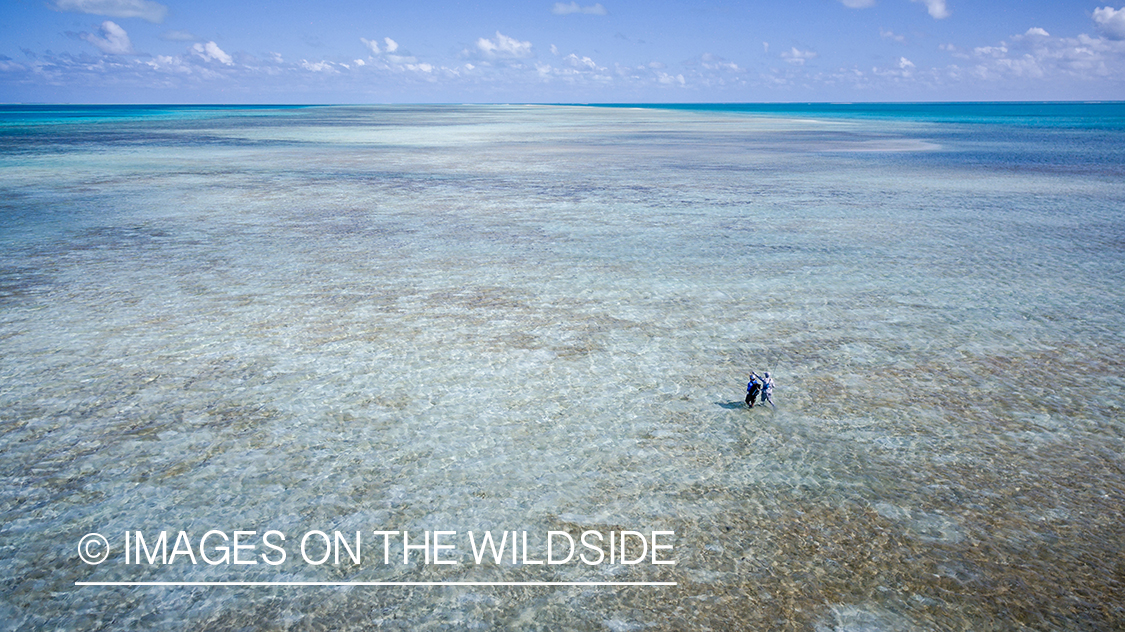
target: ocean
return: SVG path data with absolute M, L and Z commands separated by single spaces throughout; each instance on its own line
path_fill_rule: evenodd
M 1125 624 L 1125 103 L 980 103 L 964 104 L 269 106 L 0 106 L 0 618 L 13 629 L 118 630 L 528 629 L 533 630 L 1110 630 Z M 750 371 L 772 373 L 774 406 L 743 404 Z

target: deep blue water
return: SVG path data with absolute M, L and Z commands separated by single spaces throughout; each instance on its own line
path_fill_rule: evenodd
M 686 111 L 747 114 L 917 121 L 952 123 L 985 123 L 1024 126 L 1040 128 L 1063 128 L 1117 130 L 1125 129 L 1125 102 L 953 102 L 949 103 L 802 103 L 756 104 L 606 104 L 600 107 L 649 108 L 669 109 Z

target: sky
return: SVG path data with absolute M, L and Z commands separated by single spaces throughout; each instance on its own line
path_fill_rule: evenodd
M 1125 5 L 1081 0 L 775 0 L 674 2 L 665 0 L 456 1 L 249 0 L 0 0 L 0 103 L 453 103 L 808 102 L 1125 100 Z

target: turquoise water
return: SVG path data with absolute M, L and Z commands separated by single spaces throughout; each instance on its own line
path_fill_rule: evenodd
M 1114 629 L 1124 625 L 1125 482 L 1122 363 L 1125 326 L 1125 142 L 1121 104 L 972 104 L 925 106 L 583 107 L 573 106 L 0 108 L 0 512 L 0 616 L 16 629 L 807 629 Z M 469 563 L 468 531 L 569 532 L 674 531 L 673 565 L 388 564 L 303 564 L 294 542 L 309 530 L 363 531 L 456 531 L 450 556 Z M 281 565 L 125 564 L 119 550 L 125 531 L 187 533 L 195 541 L 209 530 L 286 533 L 289 558 Z M 79 581 L 674 581 L 676 586 L 74 586 Z M 748 370 L 773 372 L 777 409 L 741 407 Z M 90 531 L 106 534 L 118 553 L 96 567 L 81 562 L 77 543 Z
M 1120 131 L 1125 123 L 1125 102 L 973 102 L 917 103 L 904 102 L 900 103 L 826 103 L 710 104 L 615 104 L 602 107 L 635 108 L 757 115 L 810 116 L 835 119 L 854 119 L 900 121 L 932 121 L 965 124 L 996 124 L 1010 126 L 1031 126 L 1044 128 L 1101 129 Z

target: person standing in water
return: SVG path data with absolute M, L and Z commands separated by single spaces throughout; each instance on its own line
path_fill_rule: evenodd
M 761 390 L 762 384 L 760 378 L 753 372 L 749 373 L 750 380 L 747 386 L 747 395 L 745 401 L 749 408 L 753 408 L 756 400 Z
M 772 394 L 774 387 L 774 382 L 769 372 L 765 372 L 762 381 L 761 401 L 764 403 L 769 403 L 771 407 L 776 408 L 776 407 L 772 401 Z

